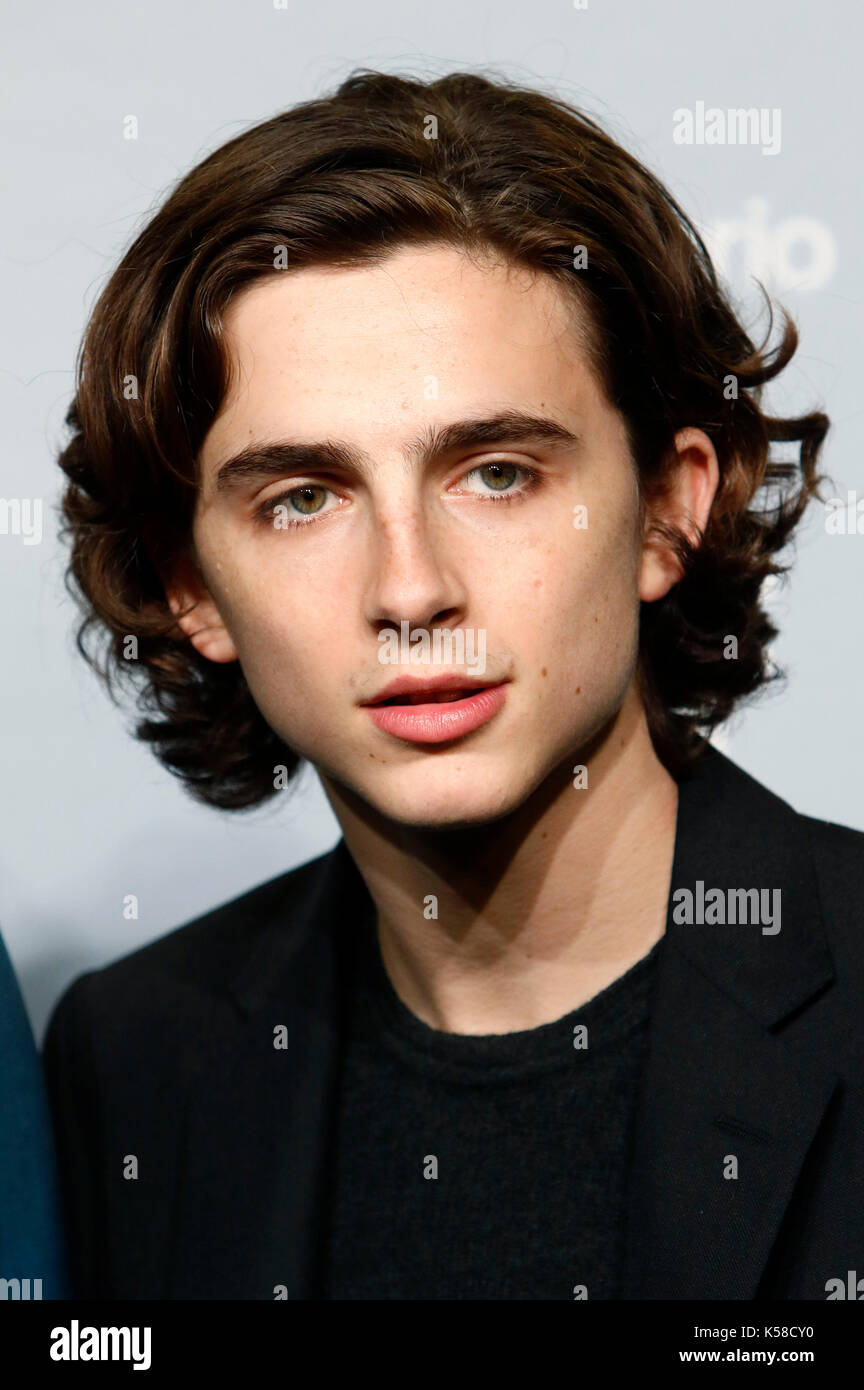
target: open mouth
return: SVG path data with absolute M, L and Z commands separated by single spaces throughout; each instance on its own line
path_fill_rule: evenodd
M 375 707 L 406 705 L 416 705 L 438 703 L 449 703 L 473 696 L 487 687 L 479 686 L 474 686 L 453 690 L 443 691 L 439 690 L 421 691 L 406 693 L 378 702 Z
M 455 684 L 451 678 L 429 688 L 399 689 L 399 684 L 390 684 L 394 693 L 367 706 L 369 718 L 383 734 L 413 744 L 444 744 L 474 732 L 494 718 L 503 708 L 507 698 L 505 681 L 494 684 Z

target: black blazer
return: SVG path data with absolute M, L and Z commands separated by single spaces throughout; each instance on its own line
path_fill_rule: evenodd
M 66 992 L 51 1018 L 44 1053 L 80 1292 L 85 1297 L 180 1299 L 273 1299 L 281 1287 L 292 1300 L 320 1297 L 332 1134 L 355 924 L 371 900 L 342 840 L 334 850 L 225 904 L 115 963 L 80 977 Z M 670 915 L 657 978 L 650 1047 L 638 1110 L 626 1249 L 625 1297 L 632 1299 L 825 1299 L 827 1281 L 864 1273 L 864 1011 L 861 1004 L 864 973 L 864 834 L 798 814 L 710 746 L 680 791 L 672 886 L 781 889 L 781 930 L 772 936 L 756 925 L 675 925 Z M 287 1028 L 288 1049 L 273 1048 L 274 1027 Z M 738 1178 L 724 1177 L 730 1155 L 737 1157 Z M 138 1178 L 123 1175 L 136 1158 Z

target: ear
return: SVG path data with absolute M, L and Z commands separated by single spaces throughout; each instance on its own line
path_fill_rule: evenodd
M 645 525 L 646 529 L 639 583 L 639 596 L 642 601 L 651 602 L 662 598 L 683 576 L 680 561 L 662 538 L 648 534 L 651 523 L 661 521 L 677 527 L 697 545 L 705 529 L 719 481 L 719 467 L 714 447 L 709 437 L 701 430 L 689 426 L 675 434 L 672 448 L 675 456 L 667 463 L 667 482 L 660 496 L 646 507 Z
M 208 590 L 194 557 L 187 554 L 176 563 L 173 575 L 166 584 L 166 595 L 170 608 L 177 618 L 178 624 L 199 654 L 216 663 L 227 663 L 237 659 L 238 654 L 214 600 Z

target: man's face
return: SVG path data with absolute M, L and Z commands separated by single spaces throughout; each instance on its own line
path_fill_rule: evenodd
M 235 372 L 234 384 L 203 445 L 194 540 L 199 566 L 219 616 L 203 649 L 217 661 L 238 657 L 254 698 L 267 721 L 289 746 L 389 818 L 415 827 L 483 823 L 516 808 L 564 760 L 573 759 L 631 695 L 637 650 L 642 542 L 636 477 L 620 415 L 606 401 L 588 365 L 570 304 L 550 278 L 500 264 L 478 264 L 454 249 L 435 245 L 398 250 L 373 267 L 302 269 L 259 281 L 236 297 L 226 317 L 226 342 Z M 452 708 L 456 725 L 402 711 L 395 732 L 367 706 L 395 678 L 406 675 L 420 684 L 454 673 L 476 688 L 500 685 L 499 694 Z M 426 453 L 416 446 L 435 429 L 517 413 L 551 422 L 576 437 L 572 442 L 519 435 L 515 429 Z M 384 664 L 379 633 L 429 634 L 431 652 L 435 629 L 469 637 L 461 661 L 439 649 L 440 662 Z M 216 487 L 220 466 L 250 445 L 279 442 L 309 446 L 305 456 L 280 462 L 276 472 L 245 469 Z M 335 457 L 314 452 L 324 441 L 340 446 Z

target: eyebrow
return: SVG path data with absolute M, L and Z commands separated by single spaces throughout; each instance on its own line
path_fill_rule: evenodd
M 489 417 L 429 426 L 402 450 L 406 462 L 422 462 L 455 450 L 508 442 L 542 444 L 555 450 L 572 449 L 582 444 L 580 437 L 553 419 L 517 411 L 505 411 Z M 343 442 L 329 439 L 315 442 L 280 441 L 251 443 L 222 463 L 215 476 L 215 491 L 223 494 L 249 481 L 284 475 L 288 471 L 359 470 L 372 461 L 365 452 Z

